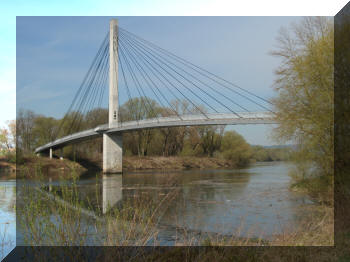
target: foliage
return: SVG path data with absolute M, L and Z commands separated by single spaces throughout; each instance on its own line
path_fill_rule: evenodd
M 261 146 L 252 146 L 252 158 L 256 161 L 287 161 L 291 160 L 292 155 L 293 151 L 291 147 L 270 148 Z
M 9 121 L 7 122 L 8 126 L 7 128 L 0 128 L 0 156 L 5 156 L 5 158 L 8 162 L 15 163 L 16 161 L 15 147 L 16 139 L 16 123 L 13 119 L 13 121 Z
M 213 157 L 230 160 L 233 165 L 242 166 L 248 165 L 252 160 L 263 161 L 286 160 L 283 151 L 269 152 L 267 156 L 261 157 L 255 148 L 250 146 L 242 137 L 233 131 L 225 132 L 225 126 L 190 126 L 150 129 L 144 129 L 123 133 L 123 153 L 127 156 L 160 156 Z M 54 140 L 58 137 L 67 135 L 74 131 L 89 129 L 108 122 L 108 109 L 98 108 L 90 111 L 85 115 L 80 115 L 75 112 L 71 112 L 62 119 L 56 119 L 36 114 L 30 111 L 20 110 L 17 117 L 18 127 L 18 151 L 27 154 L 33 152 L 35 148 Z M 190 112 L 198 113 L 196 108 L 192 108 L 186 101 L 172 101 L 172 108 L 160 107 L 153 99 L 143 97 L 141 98 L 133 98 L 125 102 L 119 109 L 119 121 L 139 121 L 144 119 L 180 115 Z M 102 137 L 93 140 L 67 146 L 63 150 L 63 155 L 74 160 L 88 159 L 97 162 L 102 156 Z M 77 118 L 82 118 L 78 126 L 72 124 Z M 261 151 L 268 151 L 264 147 Z
M 297 145 L 295 157 L 296 162 L 309 163 L 311 167 L 316 164 L 317 168 L 309 168 L 310 171 L 317 171 L 318 176 L 332 177 L 334 164 L 333 155 L 333 91 L 334 87 L 333 78 L 334 49 L 333 40 L 333 25 L 330 19 L 323 17 L 307 17 L 299 24 L 292 26 L 291 30 L 282 30 L 278 39 L 280 44 L 279 49 L 271 53 L 282 59 L 281 65 L 276 71 L 275 89 L 279 96 L 273 100 L 278 125 L 274 132 L 276 138 L 285 141 L 294 141 Z
M 242 136 L 233 131 L 229 131 L 225 132 L 225 126 L 191 126 L 189 127 L 177 127 L 153 129 L 147 129 L 128 132 L 123 134 L 123 151 L 126 156 L 181 156 L 212 157 L 223 158 L 231 161 L 233 165 L 242 166 L 248 165 L 252 161 L 265 161 L 286 160 L 288 153 L 280 149 L 269 149 L 262 147 L 252 147 L 246 142 Z M 19 146 L 17 152 L 28 154 L 33 152 L 35 148 L 54 140 L 61 125 L 61 135 L 67 135 L 71 131 L 70 126 L 75 115 L 72 113 L 66 116 L 62 126 L 62 119 L 56 119 L 35 114 L 30 111 L 20 110 L 17 120 L 18 124 L 18 133 L 17 140 Z M 142 99 L 134 98 L 121 106 L 119 114 L 124 121 L 137 121 L 145 118 L 152 117 L 151 112 L 156 113 L 156 116 L 168 116 L 174 114 L 170 109 L 160 107 L 153 100 L 147 99 L 153 109 L 148 112 Z M 102 138 L 98 138 L 94 140 L 82 142 L 76 145 L 72 145 L 66 146 L 63 150 L 63 155 L 68 158 L 77 160 L 82 159 L 95 161 L 102 157 Z M 80 129 L 86 129 L 91 128 L 108 122 L 108 109 L 97 108 L 89 112 L 83 117 Z M 184 101 L 182 105 L 174 102 L 174 107 L 178 112 L 182 114 L 184 110 L 190 110 L 188 105 Z
M 237 133 L 233 131 L 226 131 L 222 139 L 222 145 L 220 149 L 225 159 L 228 159 L 235 163 L 238 166 L 246 166 L 250 161 L 252 154 L 250 146 L 244 139 L 242 136 Z
M 7 150 L 11 147 L 10 146 L 8 139 L 8 130 L 4 128 L 1 128 L 0 131 L 0 150 L 3 151 Z

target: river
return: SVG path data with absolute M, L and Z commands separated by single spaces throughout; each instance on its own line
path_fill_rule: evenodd
M 157 205 L 164 207 L 161 212 L 157 212 L 157 221 L 155 225 L 157 233 L 156 239 L 144 243 L 148 245 L 175 245 L 184 241 L 185 236 L 191 235 L 194 244 L 200 244 L 200 236 L 204 234 L 218 234 L 222 236 L 236 236 L 244 238 L 259 238 L 268 239 L 273 236 L 298 227 L 299 219 L 306 215 L 303 207 L 314 204 L 306 195 L 289 191 L 290 178 L 287 173 L 292 164 L 284 162 L 267 162 L 265 163 L 256 163 L 247 168 L 230 170 L 202 170 L 126 172 L 122 175 L 115 175 L 87 174 L 79 178 L 76 186 L 81 203 L 88 203 L 92 208 L 84 212 L 85 220 L 84 224 L 94 229 L 93 219 L 103 219 L 106 215 L 110 215 L 112 209 L 122 209 L 126 207 L 137 210 L 135 199 L 143 199 L 150 204 L 149 208 L 157 209 Z M 9 239 L 13 241 L 14 224 L 14 209 L 9 208 L 14 194 L 8 191 L 0 195 L 0 225 L 7 223 Z M 46 197 L 55 192 L 59 192 L 63 181 L 47 180 L 45 186 L 41 185 L 40 189 Z M 100 237 L 88 237 L 84 244 L 92 245 L 103 244 L 104 235 L 109 230 L 105 228 L 94 233 Z M 17 244 L 26 244 L 22 234 L 23 228 L 17 231 Z M 8 181 L 0 181 L 0 186 L 13 185 Z M 35 181 L 25 182 L 35 188 Z M 56 197 L 55 201 L 63 205 L 63 201 Z M 17 200 L 17 208 L 21 207 L 21 200 Z

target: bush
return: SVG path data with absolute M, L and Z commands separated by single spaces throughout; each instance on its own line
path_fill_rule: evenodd
M 221 151 L 224 158 L 230 160 L 234 165 L 242 167 L 248 165 L 252 156 L 252 153 L 250 145 L 246 142 L 242 136 L 237 133 L 233 131 L 226 131 L 223 137 L 220 151 Z
M 6 154 L 6 158 L 8 162 L 13 163 L 15 164 L 16 162 L 16 153 L 14 152 L 7 152 Z

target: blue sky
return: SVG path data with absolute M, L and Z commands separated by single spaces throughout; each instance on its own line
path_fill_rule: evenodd
M 2 0 L 1 4 L 0 31 L 0 126 L 4 126 L 7 120 L 15 118 L 16 104 L 16 16 L 91 16 L 106 15 L 121 16 L 130 15 L 137 16 L 144 15 L 151 16 L 160 15 L 164 16 L 173 15 L 200 15 L 205 16 L 222 15 L 237 16 L 248 15 L 252 16 L 261 15 L 288 15 L 334 15 L 348 2 L 344 0 L 327 1 L 311 0 L 307 1 L 301 0 L 290 1 L 272 0 L 261 1 L 257 0 L 243 1 L 221 0 L 179 0 L 175 1 L 151 0 L 147 1 L 133 0 L 124 1 L 106 0 L 95 1 L 89 0 L 53 0 L 49 1 L 43 0 Z M 147 31 L 147 36 L 151 33 Z
M 275 94 L 272 88 L 274 77 L 274 72 L 280 61 L 268 54 L 276 47 L 276 38 L 281 27 L 289 26 L 293 22 L 297 22 L 301 17 L 117 17 L 120 26 L 196 64 L 265 98 L 272 98 Z M 49 116 L 60 117 L 66 112 L 76 91 L 84 76 L 103 38 L 108 30 L 108 24 L 111 17 L 17 17 L 17 109 L 24 108 Z M 231 128 L 242 134 L 250 143 L 268 145 L 276 143 L 268 139 L 272 126 L 258 126 L 235 126 Z

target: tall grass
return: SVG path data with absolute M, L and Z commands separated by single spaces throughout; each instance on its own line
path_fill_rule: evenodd
M 151 246 L 155 248 L 159 245 L 159 220 L 175 199 L 178 193 L 177 187 L 167 193 L 156 198 L 143 194 L 126 199 L 120 207 L 110 207 L 108 212 L 102 215 L 102 206 L 95 207 L 89 199 L 81 200 L 78 193 L 79 187 L 75 179 L 69 181 L 62 180 L 59 187 L 51 189 L 45 181 L 38 179 L 36 185 L 24 182 L 18 184 L 18 201 L 17 216 L 19 228 L 23 235 L 24 245 L 31 246 L 79 246 L 92 245 L 115 246 Z M 274 235 L 268 240 L 263 238 L 261 233 L 257 234 L 256 228 L 244 229 L 244 223 L 230 235 L 224 235 L 217 233 L 202 233 L 194 232 L 183 226 L 177 225 L 176 229 L 177 235 L 174 245 L 187 247 L 200 246 L 213 247 L 236 246 L 332 246 L 334 242 L 334 225 L 333 208 L 325 205 L 315 207 L 308 217 L 303 218 L 300 222 L 298 228 L 293 228 L 286 225 L 282 232 Z M 151 253 L 144 254 L 144 249 L 135 249 L 132 256 L 151 261 L 156 260 L 160 261 L 167 260 L 169 255 L 181 258 L 184 254 L 158 252 L 154 249 Z M 223 252 L 210 248 L 207 252 L 195 254 L 197 261 L 211 261 L 215 259 L 224 259 L 229 253 Z M 256 258 L 257 254 L 253 253 L 247 259 L 252 261 Z M 261 253 L 272 261 L 276 259 L 266 253 Z M 96 198 L 100 197 L 100 189 L 96 186 Z M 242 231 L 250 232 L 242 238 Z M 105 260 L 113 262 L 113 256 Z M 77 257 L 72 254 L 72 259 Z M 188 252 L 192 252 L 189 247 Z
M 75 180 L 69 181 L 62 180 L 59 187 L 48 193 L 50 187 L 44 181 L 38 181 L 36 185 L 29 184 L 24 182 L 18 189 L 19 204 L 17 210 L 17 215 L 19 222 L 25 245 L 36 246 L 46 245 L 49 246 L 80 246 L 84 245 L 131 246 L 139 245 L 141 246 L 149 244 L 157 245 L 157 222 L 176 195 L 176 190 L 172 191 L 156 200 L 148 196 L 142 196 L 124 201 L 121 208 L 111 208 L 106 214 L 102 215 L 102 206 L 93 207 L 90 200 L 82 201 L 79 197 L 77 184 Z M 100 189 L 96 186 L 96 197 L 98 198 L 100 194 Z

